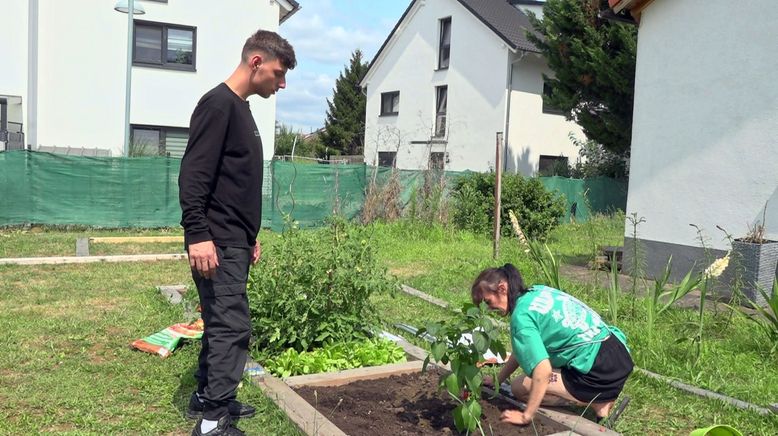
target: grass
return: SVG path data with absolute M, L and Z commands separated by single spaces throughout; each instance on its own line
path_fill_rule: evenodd
M 194 422 L 183 419 L 183 412 L 195 383 L 192 375 L 200 344 L 188 343 L 165 360 L 127 348 L 131 341 L 183 320 L 183 308 L 168 305 L 153 287 L 162 284 L 191 283 L 186 261 L 168 262 L 39 266 L 0 266 L 0 304 L 6 309 L 0 312 L 0 349 L 11 350 L 0 355 L 0 434 L 68 433 L 73 434 L 188 434 Z M 638 366 L 764 406 L 778 398 L 778 373 L 775 356 L 764 355 L 764 338 L 736 317 L 726 330 L 719 317 L 709 314 L 703 358 L 696 366 L 690 363 L 693 347 L 689 342 L 675 344 L 697 313 L 676 308 L 658 320 L 654 343 L 647 344 L 643 307 L 639 302 L 634 317 L 623 318 L 616 324 L 627 332 Z M 520 269 L 529 283 L 540 281 L 540 274 L 512 239 L 503 239 L 500 259 L 492 260 L 492 245 L 488 237 L 438 227 L 398 223 L 372 225 L 374 244 L 389 270 L 407 284 L 457 306 L 468 300 L 470 282 L 481 269 L 511 261 Z M 615 430 L 629 434 L 687 434 L 691 429 L 715 423 L 731 424 L 746 434 L 774 434 L 778 419 L 733 408 L 714 400 L 696 397 L 636 373 L 629 380 L 624 392 L 633 398 Z M 78 235 L 98 236 L 180 234 L 180 230 L 125 231 L 49 229 L 32 230 L 4 229 L 0 232 L 1 256 L 72 255 Z M 567 224 L 551 233 L 548 245 L 570 263 L 584 264 L 596 244 L 619 245 L 623 234 L 623 216 L 609 219 L 600 217 L 587 224 Z M 445 319 L 451 312 L 398 292 L 395 296 L 377 295 L 372 298 L 389 330 L 409 338 L 409 334 L 391 327 L 400 322 L 420 327 L 430 320 Z M 285 415 L 255 387 L 245 382 L 238 397 L 259 407 L 259 416 L 239 424 L 249 434 L 277 435 L 297 434 Z M 605 289 L 564 279 L 564 288 L 607 317 Z M 263 244 L 278 243 L 277 235 L 262 232 Z M 628 307 L 629 296 L 623 294 L 620 307 Z M 408 338 L 419 346 L 427 346 L 424 341 Z
M 634 316 L 620 319 L 616 324 L 628 334 L 636 364 L 652 371 L 675 377 L 692 384 L 764 406 L 778 399 L 778 371 L 775 366 L 776 357 L 765 353 L 767 338 L 741 320 L 736 320 L 724 330 L 723 316 L 706 315 L 706 336 L 701 360 L 694 364 L 693 345 L 689 342 L 675 343 L 692 332 L 692 324 L 698 314 L 692 310 L 673 309 L 659 320 L 654 338 L 663 338 L 651 344 L 646 343 L 645 316 L 642 302 L 638 302 Z M 492 242 L 487 238 L 434 226 L 423 231 L 401 224 L 376 224 L 374 238 L 383 259 L 403 282 L 456 306 L 468 300 L 471 281 L 483 268 L 512 262 L 521 270 L 527 283 L 539 283 L 541 275 L 514 241 L 503 239 L 500 258 L 492 260 Z M 749 434 L 772 434 L 778 423 L 776 416 L 762 417 L 752 412 L 738 410 L 713 400 L 701 399 L 636 374 L 629 381 L 625 391 L 634 401 L 618 424 L 617 430 L 632 434 L 639 434 L 649 428 L 649 433 L 682 432 L 716 422 L 731 424 Z M 594 255 L 592 247 L 599 245 L 619 245 L 623 234 L 623 215 L 610 218 L 600 217 L 588 224 L 568 224 L 556 230 L 549 238 L 549 247 L 564 259 L 574 259 L 583 264 Z M 564 279 L 564 290 L 586 302 L 601 314 L 607 317 L 608 307 L 605 289 Z M 410 309 L 396 312 L 404 322 L 423 326 L 431 314 L 424 312 L 416 317 Z M 630 296 L 621 295 L 620 307 L 630 307 Z M 651 405 L 650 420 L 645 419 L 646 405 Z M 587 235 L 593 235 L 591 241 L 586 241 Z M 385 305 L 383 311 L 393 311 Z
M 188 343 L 167 359 L 132 350 L 128 346 L 132 340 L 145 336 L 182 320 L 183 309 L 167 304 L 154 288 L 158 284 L 187 283 L 190 279 L 186 262 L 169 262 L 41 266 L 0 266 L 0 301 L 4 309 L 0 314 L 0 349 L 5 350 L 0 359 L 0 434 L 157 434 L 182 435 L 190 433 L 195 422 L 182 417 L 196 383 L 193 377 L 200 343 Z M 239 423 L 250 434 L 297 435 L 295 428 L 281 411 L 254 386 L 244 382 L 238 398 L 258 406 L 259 416 Z

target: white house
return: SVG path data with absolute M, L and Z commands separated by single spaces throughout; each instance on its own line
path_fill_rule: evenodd
M 576 160 L 577 150 L 568 137 L 569 133 L 582 137 L 580 128 L 552 109 L 544 107 L 542 100 L 544 88 L 542 74 L 552 75 L 539 51 L 527 39 L 524 31 L 532 28 L 522 8 L 529 8 L 540 15 L 543 2 L 515 0 L 413 0 L 375 56 L 361 84 L 367 95 L 365 142 L 365 163 L 409 169 L 437 168 L 482 171 L 494 169 L 496 143 L 501 141 L 505 169 L 530 175 L 559 161 Z
M 729 247 L 717 225 L 737 237 L 743 237 L 751 226 L 761 221 L 766 204 L 766 228 L 769 239 L 778 240 L 778 82 L 775 77 L 778 70 L 778 11 L 774 0 L 754 0 L 734 3 L 727 0 L 610 0 L 614 12 L 629 16 L 629 10 L 639 21 L 631 159 L 627 213 L 645 217 L 645 222 L 638 227 L 638 237 L 646 253 L 648 276 L 656 276 L 672 253 L 675 279 L 688 271 L 694 262 L 704 268 L 703 253 L 693 223 L 703 229 L 709 247 L 719 256 Z M 631 245 L 631 229 L 627 226 L 627 245 Z
M 24 134 L 17 147 L 34 149 L 53 146 L 105 150 L 113 156 L 125 156 L 125 105 L 128 34 L 128 15 L 114 10 L 115 1 L 73 0 L 12 0 L 0 2 L 0 60 L 0 107 L 2 116 L 0 130 L 13 132 L 18 140 Z M 146 13 L 134 16 L 133 56 L 131 76 L 130 122 L 134 142 L 149 145 L 173 156 L 180 156 L 185 146 L 190 115 L 201 95 L 229 76 L 240 59 L 240 51 L 246 39 L 259 28 L 276 31 L 281 23 L 300 8 L 295 0 L 134 0 Z M 263 140 L 265 156 L 272 156 L 274 139 L 275 99 L 264 100 L 252 96 L 251 106 Z

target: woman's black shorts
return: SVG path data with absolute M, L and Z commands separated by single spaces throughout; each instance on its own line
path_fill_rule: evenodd
M 562 368 L 561 373 L 564 386 L 573 397 L 585 403 L 593 402 L 605 402 L 615 400 L 621 392 L 626 381 L 633 368 L 633 362 L 627 349 L 617 337 L 611 334 L 602 344 L 589 373 L 585 374 L 571 368 Z

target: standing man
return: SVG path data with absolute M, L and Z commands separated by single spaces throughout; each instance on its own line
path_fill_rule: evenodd
M 205 94 L 198 103 L 191 117 L 188 144 L 181 163 L 179 186 L 185 242 L 194 281 L 198 290 L 205 327 L 196 378 L 199 385 L 190 400 L 188 416 L 193 418 L 201 416 L 191 435 L 243 435 L 242 431 L 232 425 L 232 418 L 251 417 L 256 409 L 236 401 L 236 391 L 244 370 L 251 331 L 248 302 L 246 291 L 250 263 L 257 263 L 261 254 L 261 247 L 257 237 L 261 220 L 261 193 L 263 177 L 263 159 L 261 139 L 247 100 L 254 93 L 266 99 L 286 86 L 285 77 L 287 70 L 296 67 L 294 48 L 287 41 L 274 32 L 259 30 L 246 41 L 242 51 L 241 62 L 229 78 Z

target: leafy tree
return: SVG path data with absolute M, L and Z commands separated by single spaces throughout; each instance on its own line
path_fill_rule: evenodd
M 365 116 L 366 98 L 360 88 L 359 83 L 366 73 L 369 65 L 363 61 L 363 53 L 359 50 L 355 50 L 352 55 L 349 65 L 340 75 L 336 82 L 332 100 L 327 99 L 328 109 L 326 114 L 325 129 L 321 136 L 322 143 L 336 153 L 348 155 L 356 155 L 363 153 L 365 128 L 364 121 Z
M 293 131 L 291 127 L 281 123 L 276 122 L 275 149 L 275 155 L 280 156 L 287 155 L 291 155 L 293 147 L 299 147 L 301 140 L 301 135 Z M 294 144 L 296 140 L 298 144 Z
M 314 136 L 307 139 L 299 132 L 295 132 L 290 126 L 277 122 L 276 124 L 275 155 L 280 156 L 291 156 L 294 149 L 294 156 L 317 158 L 323 158 L 325 154 L 325 148 L 318 137 Z
M 605 149 L 622 156 L 628 156 L 630 151 L 637 33 L 636 27 L 598 18 L 598 12 L 607 8 L 607 0 L 549 0 L 545 2 L 542 20 L 530 13 L 530 22 L 542 38 L 528 31 L 527 38 L 541 50 L 555 76 L 551 78 L 544 74 L 544 81 L 550 88 L 550 95 L 544 96 L 546 103 L 564 111 L 568 119 L 573 120 L 580 125 L 588 138 L 602 145 Z

